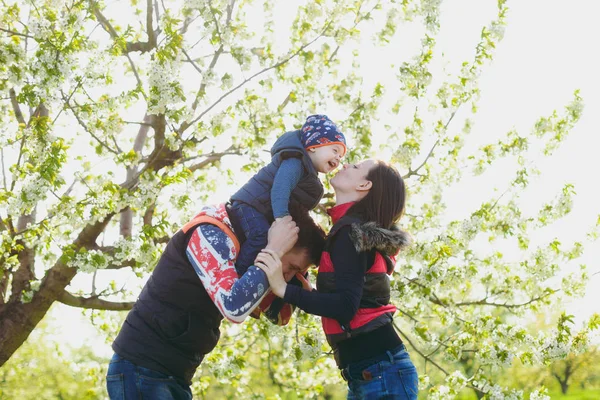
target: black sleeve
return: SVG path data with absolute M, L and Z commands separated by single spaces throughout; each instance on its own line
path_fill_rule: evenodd
M 335 319 L 342 324 L 348 323 L 354 316 L 358 310 L 363 289 L 364 279 L 368 264 L 369 255 L 365 252 L 357 252 L 349 236 L 350 226 L 339 229 L 330 248 L 330 255 L 334 266 L 335 282 L 335 293 L 323 293 L 316 291 L 310 292 L 296 286 L 288 285 L 284 297 L 285 302 L 295 305 L 306 312 L 312 314 Z

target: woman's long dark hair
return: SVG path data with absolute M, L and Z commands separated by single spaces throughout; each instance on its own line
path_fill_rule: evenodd
M 378 226 L 387 229 L 391 228 L 401 217 L 404 211 L 406 194 L 404 181 L 398 171 L 390 165 L 382 161 L 378 161 L 376 165 L 371 168 L 366 177 L 367 180 L 373 183 L 367 195 L 351 207 L 346 214 L 355 216 L 366 222 L 376 222 Z

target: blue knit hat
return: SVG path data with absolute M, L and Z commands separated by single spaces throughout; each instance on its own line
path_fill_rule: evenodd
M 343 153 L 346 154 L 346 141 L 344 135 L 332 121 L 326 115 L 320 114 L 316 114 L 308 117 L 301 130 L 301 140 L 304 148 L 308 150 L 313 148 L 335 144 L 340 144 L 343 148 Z

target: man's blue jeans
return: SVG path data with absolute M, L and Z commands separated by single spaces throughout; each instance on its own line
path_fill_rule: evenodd
M 392 351 L 386 352 L 386 357 L 382 360 L 373 363 L 367 360 L 351 364 L 342 371 L 342 374 L 348 382 L 348 400 L 375 399 L 416 400 L 418 391 L 418 377 L 416 369 L 403 345 L 400 346 Z
M 111 400 L 136 400 L 140 399 L 147 400 L 192 400 L 192 395 L 191 390 L 187 384 L 181 380 L 156 371 L 138 366 L 130 362 L 116 354 L 114 354 L 110 362 L 106 377 L 108 394 Z

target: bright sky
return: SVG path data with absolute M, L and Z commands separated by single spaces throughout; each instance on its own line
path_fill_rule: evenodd
M 557 235 L 578 240 L 590 229 L 600 212 L 600 194 L 597 175 L 600 168 L 598 125 L 594 119 L 600 109 L 600 62 L 596 53 L 600 27 L 597 23 L 600 7 L 599 3 L 587 0 L 572 0 L 568 2 L 553 0 L 510 1 L 506 35 L 497 50 L 493 64 L 485 68 L 480 83 L 482 95 L 472 135 L 473 140 L 490 141 L 514 128 L 522 134 L 529 132 L 537 118 L 548 115 L 555 109 L 561 110 L 572 98 L 574 89 L 580 89 L 585 103 L 585 110 L 582 118 L 568 139 L 552 158 L 538 161 L 542 174 L 522 197 L 523 207 L 532 209 L 553 198 L 566 182 L 574 183 L 577 194 L 573 212 L 568 218 L 532 240 L 547 240 Z M 436 51 L 443 51 L 450 63 L 471 59 L 482 25 L 494 17 L 496 0 L 446 0 L 443 4 L 441 19 L 442 29 L 438 37 Z M 467 181 L 451 193 L 449 208 L 473 210 L 484 197 L 481 193 L 490 193 L 502 180 L 502 171 L 497 171 L 498 180 L 486 178 L 487 187 L 482 187 L 481 182 Z M 60 306 L 53 311 L 61 315 L 62 332 L 79 331 L 76 337 L 67 336 L 73 345 L 96 335 L 76 309 Z M 600 292 L 593 289 L 600 281 L 598 274 L 591 279 L 586 297 L 566 305 L 580 320 L 600 310 Z M 582 260 L 592 273 L 600 269 L 600 244 L 596 243 L 593 248 L 589 248 Z M 368 62 L 379 63 L 378 57 L 367 57 L 363 68 L 375 68 Z M 110 354 L 109 346 L 104 346 L 99 352 Z M 72 325 L 75 329 L 68 329 L 65 324 Z
M 557 236 L 580 240 L 595 222 L 600 211 L 600 193 L 597 174 L 600 170 L 600 159 L 597 154 L 600 140 L 596 119 L 600 104 L 600 62 L 595 51 L 595 38 L 599 37 L 600 29 L 595 18 L 600 10 L 599 2 L 576 0 L 567 3 L 555 0 L 509 1 L 509 14 L 506 35 L 499 47 L 493 63 L 485 72 L 481 80 L 482 101 L 475 123 L 483 125 L 490 135 L 506 132 L 514 127 L 522 133 L 528 132 L 538 117 L 548 115 L 555 109 L 561 110 L 571 99 L 574 89 L 580 89 L 585 105 L 583 116 L 568 139 L 554 157 L 538 161 L 542 174 L 522 197 L 525 201 L 523 208 L 539 206 L 541 202 L 553 198 L 565 183 L 573 183 L 577 194 L 573 211 L 565 220 L 553 225 L 550 232 L 542 232 L 537 239 L 547 240 Z M 600 310 L 600 293 L 594 289 L 600 282 L 600 276 L 596 275 L 590 281 L 585 299 L 574 301 L 566 307 L 580 320 Z M 596 242 L 583 256 L 581 262 L 587 265 L 590 273 L 600 271 L 600 243 Z M 455 14 L 460 10 L 469 10 L 466 0 L 445 3 L 447 12 L 442 11 L 442 27 L 445 18 L 456 18 L 456 24 L 464 23 L 465 18 Z M 462 3 L 465 7 L 454 7 L 451 3 Z

